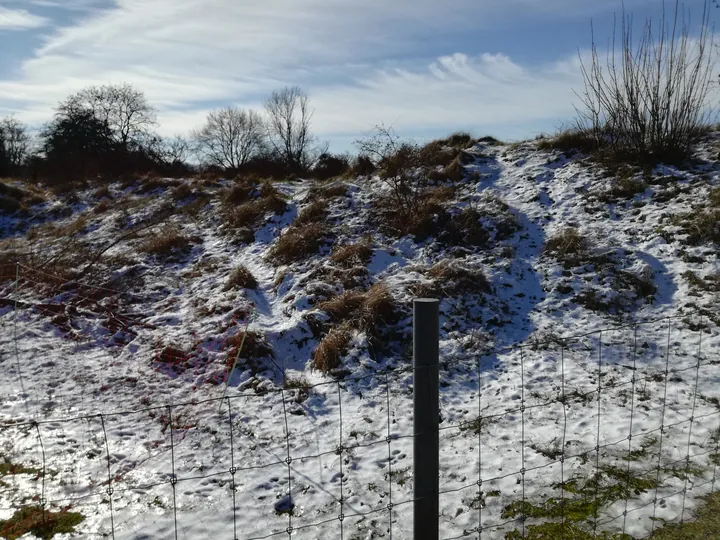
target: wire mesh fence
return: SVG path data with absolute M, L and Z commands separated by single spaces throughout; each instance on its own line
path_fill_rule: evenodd
M 414 529 L 413 442 L 421 434 L 413 417 L 413 366 L 403 359 L 362 366 L 340 378 L 284 378 L 248 387 L 240 375 L 224 398 L 213 374 L 227 367 L 213 355 L 179 373 L 160 369 L 147 359 L 162 323 L 142 313 L 142 302 L 127 292 L 75 283 L 19 266 L 0 292 L 1 364 L 8 389 L 0 409 L 0 532 L 33 523 L 53 523 L 71 512 L 85 517 L 76 530 L 84 537 L 141 538 L 420 538 Z M 633 323 L 571 336 L 550 333 L 519 345 L 483 351 L 471 360 L 455 360 L 441 341 L 440 358 L 439 488 L 437 502 L 440 538 L 529 538 L 554 533 L 556 538 L 599 537 L 606 533 L 648 538 L 664 521 L 681 522 L 690 518 L 701 496 L 714 491 L 720 459 L 720 393 L 718 389 L 718 339 L 707 323 L 678 316 Z

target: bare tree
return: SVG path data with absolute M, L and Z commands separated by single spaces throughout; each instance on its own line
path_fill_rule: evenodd
M 316 158 L 324 150 L 315 148 L 316 140 L 311 131 L 311 120 L 313 113 L 309 107 L 309 99 L 299 86 L 292 86 L 272 93 L 265 103 L 265 107 L 268 117 L 267 128 L 270 142 L 273 148 L 283 159 L 289 168 L 296 170 L 307 170 Z
M 30 142 L 30 138 L 25 125 L 11 115 L 0 120 L 0 146 L 2 146 L 2 154 L 5 162 L 9 170 L 13 173 L 17 171 L 24 163 L 29 154 Z
M 199 158 L 208 164 L 229 168 L 239 168 L 258 153 L 263 147 L 265 139 L 265 130 L 262 118 L 258 112 L 251 110 L 245 110 L 232 107 L 227 107 L 209 113 L 205 124 L 201 129 L 193 131 L 192 136 Z
M 157 124 L 157 110 L 149 104 L 143 92 L 138 90 L 128 83 L 117 85 L 90 86 L 68 97 L 58 108 L 58 112 L 67 114 L 82 109 L 90 110 L 97 119 L 106 123 L 112 132 L 114 141 L 127 149 L 129 145 L 134 144 L 140 146 L 145 138 L 149 135 L 151 128 Z
M 633 46 L 632 17 L 623 12 L 620 32 L 619 47 L 614 33 L 611 49 L 605 62 L 601 61 L 593 38 L 591 65 L 581 64 L 585 87 L 581 97 L 583 108 L 579 111 L 579 128 L 589 132 L 600 149 L 615 157 L 633 158 L 643 161 L 676 160 L 686 156 L 694 139 L 708 121 L 707 101 L 711 85 L 711 56 L 712 36 L 710 32 L 708 3 L 705 4 L 698 34 L 693 37 L 684 15 L 680 13 L 680 3 L 676 0 L 672 18 L 667 19 L 664 10 L 656 32 L 653 28 L 652 21 L 646 20 L 637 47 Z
M 187 138 L 181 135 L 176 135 L 171 138 L 164 139 L 162 142 L 162 156 L 165 161 L 169 163 L 186 163 L 190 155 L 190 143 Z

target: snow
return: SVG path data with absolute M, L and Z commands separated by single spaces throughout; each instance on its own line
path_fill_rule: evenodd
M 384 187 L 377 179 L 353 182 L 347 197 L 334 198 L 330 210 L 338 243 L 372 235 L 374 253 L 367 267 L 371 282 L 384 281 L 403 310 L 388 350 L 377 352 L 367 334 L 356 334 L 342 363 L 349 374 L 337 379 L 312 370 L 310 359 L 317 342 L 307 316 L 324 317 L 313 304 L 343 289 L 322 279 L 328 251 L 288 267 L 276 268 L 265 258 L 269 248 L 307 200 L 309 181 L 280 183 L 291 204 L 282 216 L 268 216 L 249 246 L 232 243 L 219 227 L 217 198 L 194 219 L 178 214 L 172 218 L 187 233 L 203 239 L 185 260 L 166 264 L 135 252 L 136 241 L 116 246 L 108 254 L 129 259 L 112 277 L 119 278 L 131 269 L 143 277 L 127 286 L 51 288 L 50 277 L 21 266 L 21 280 L 3 284 L 1 309 L 0 455 L 20 464 L 47 467 L 45 478 L 24 474 L 3 476 L 0 486 L 0 519 L 7 519 L 20 504 L 35 504 L 42 496 L 53 509 L 69 505 L 87 517 L 77 528 L 78 537 L 155 538 L 252 538 L 293 536 L 308 538 L 412 538 L 412 374 L 410 370 L 411 291 L 434 263 L 459 257 L 442 245 L 386 236 L 371 221 L 370 202 Z M 627 202 L 601 204 L 588 196 L 604 186 L 600 173 L 580 159 L 545 153 L 525 143 L 514 146 L 475 146 L 476 161 L 466 167 L 478 179 L 465 183 L 453 207 L 475 205 L 490 217 L 517 220 L 521 230 L 461 255 L 463 264 L 482 269 L 492 284 L 493 294 L 459 294 L 441 301 L 441 397 L 440 514 L 441 538 L 470 537 L 482 518 L 483 538 L 497 538 L 538 522 L 501 516 L 507 504 L 524 500 L 536 504 L 560 495 L 559 481 L 594 475 L 599 464 L 660 474 L 661 486 L 599 510 L 599 529 L 641 537 L 653 530 L 653 519 L 688 520 L 700 497 L 714 488 L 716 435 L 720 420 L 717 362 L 720 330 L 704 313 L 718 313 L 718 293 L 694 290 L 682 276 L 688 269 L 704 277 L 720 270 L 716 245 L 686 246 L 666 217 L 694 210 L 718 182 L 718 167 L 707 167 L 708 183 L 696 182 L 699 172 L 660 168 L 687 191 L 665 202 L 655 202 L 656 184 Z M 594 253 L 613 256 L 607 268 L 589 264 L 571 271 L 541 252 L 546 239 L 572 225 L 591 238 Z M 275 353 L 255 367 L 241 358 L 222 400 L 228 339 L 241 331 L 243 316 L 251 309 L 250 329 L 263 335 Z M 652 281 L 658 289 L 652 302 L 613 288 L 620 270 Z M 92 218 L 85 241 L 99 247 L 115 234 L 120 208 Z M 573 298 L 590 285 L 606 300 L 617 299 L 625 310 L 606 313 L 578 304 Z M 223 290 L 228 275 L 236 264 L 245 264 L 260 284 L 255 291 Z M 153 360 L 166 344 L 190 352 L 189 369 L 174 371 Z M 167 202 L 162 193 L 144 199 L 125 189 L 124 196 L 140 201 L 130 216 L 135 223 L 150 216 Z M 77 306 L 65 324 L 36 306 L 61 303 Z M 645 457 L 631 463 L 623 458 L 650 436 L 658 440 Z M 283 383 L 303 375 L 310 389 L 283 389 Z M 11 218 L 5 218 L 6 237 L 23 244 Z M 89 192 L 80 194 L 76 212 L 92 207 Z M 124 329 L 108 324 L 109 314 L 123 315 Z M 468 428 L 482 415 L 480 435 Z M 687 455 L 696 474 L 684 475 Z M 484 503 L 477 502 L 479 477 Z

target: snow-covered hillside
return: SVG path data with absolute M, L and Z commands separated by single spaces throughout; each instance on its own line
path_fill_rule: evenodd
M 720 193 L 719 138 L 705 139 L 690 166 L 607 172 L 579 156 L 537 150 L 535 142 L 503 146 L 487 138 L 462 152 L 462 180 L 451 181 L 439 170 L 411 224 L 392 222 L 393 200 L 387 184 L 375 176 L 321 183 L 300 180 L 255 187 L 235 180 L 195 179 L 182 182 L 148 179 L 57 197 L 4 217 L 0 293 L 0 462 L 0 520 L 9 520 L 21 505 L 71 510 L 85 516 L 68 537 L 163 538 L 260 538 L 291 536 L 299 538 L 412 538 L 412 446 L 411 299 L 417 296 L 441 296 L 441 538 L 473 537 L 482 519 L 483 538 L 519 538 L 544 521 L 560 522 L 557 499 L 573 507 L 573 529 L 647 536 L 661 519 L 688 519 L 700 496 L 714 488 L 720 433 L 720 259 Z M 237 358 L 225 399 L 223 382 Z

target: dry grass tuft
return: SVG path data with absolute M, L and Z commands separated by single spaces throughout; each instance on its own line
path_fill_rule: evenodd
M 11 214 L 18 211 L 25 213 L 33 206 L 45 202 L 45 197 L 40 191 L 35 188 L 29 187 L 26 189 L 14 186 L 0 180 L 0 213 Z
M 111 193 L 109 187 L 106 185 L 100 186 L 102 187 L 97 188 L 93 194 L 94 197 L 98 199 L 105 198 L 111 198 Z
M 718 208 L 720 208 L 720 187 L 718 187 L 710 191 L 709 198 L 709 199 L 711 206 Z
M 349 322 L 353 327 L 373 333 L 377 331 L 380 324 L 390 322 L 394 319 L 396 312 L 396 305 L 386 285 L 382 283 L 376 283 L 367 292 L 353 291 L 348 291 L 336 297 L 318 304 L 317 309 L 325 312 L 333 323 L 340 323 Z
M 110 209 L 110 204 L 108 200 L 104 199 L 99 202 L 93 209 L 93 213 L 97 215 L 104 213 Z
M 454 161 L 461 152 L 460 148 L 449 147 L 441 140 L 437 140 L 429 143 L 422 147 L 419 152 L 419 161 L 427 167 L 436 167 L 440 166 L 445 167 Z
M 564 152 L 579 151 L 588 153 L 597 150 L 598 147 L 597 142 L 591 134 L 585 130 L 575 128 L 563 131 L 554 136 L 545 138 L 538 139 L 537 144 L 538 149 L 546 151 L 558 150 Z
M 325 373 L 328 373 L 339 367 L 342 356 L 347 352 L 347 348 L 353 334 L 352 329 L 349 323 L 346 322 L 336 327 L 331 329 L 325 337 L 320 342 L 313 353 L 313 367 Z
M 329 258 L 335 263 L 345 267 L 351 267 L 359 264 L 366 265 L 372 257 L 373 251 L 370 241 L 366 239 L 361 242 L 336 247 Z
M 708 243 L 713 243 L 720 244 L 720 208 L 710 208 L 699 210 L 673 217 L 671 221 L 682 229 L 682 233 L 687 235 L 686 243 L 690 245 L 698 245 Z
M 348 188 L 346 184 L 335 181 L 327 185 L 321 186 L 315 186 L 309 190 L 309 196 L 311 199 L 322 198 L 328 199 L 347 196 Z
M 258 282 L 251 272 L 244 266 L 241 265 L 234 268 L 225 287 L 225 290 L 230 290 L 234 288 L 256 289 L 258 285 Z
M 438 289 L 446 294 L 452 295 L 462 293 L 475 294 L 491 292 L 491 287 L 486 277 L 482 271 L 468 268 L 459 265 L 446 262 L 442 262 L 435 265 L 428 270 L 427 274 L 435 280 Z
M 396 313 L 396 304 L 387 287 L 384 283 L 375 283 L 365 294 L 364 302 L 362 306 L 360 322 L 362 328 L 371 333 L 376 332 L 380 324 L 393 320 Z
M 316 199 L 308 205 L 303 208 L 298 215 L 293 224 L 294 227 L 303 226 L 312 223 L 318 223 L 326 221 L 328 216 L 328 202 L 324 199 Z
M 250 195 L 252 191 L 252 187 L 249 183 L 243 182 L 242 183 L 238 183 L 225 191 L 223 195 L 223 202 L 230 205 L 237 205 L 242 204 L 250 200 Z
M 318 304 L 317 308 L 327 313 L 331 321 L 338 322 L 353 318 L 362 307 L 365 301 L 365 293 L 357 291 L 347 291 L 342 294 L 331 299 Z
M 148 235 L 139 247 L 139 251 L 149 255 L 165 259 L 175 259 L 180 258 L 188 254 L 191 249 L 194 239 L 187 236 L 178 229 L 174 227 L 167 227 L 157 233 Z
M 192 190 L 190 185 L 188 182 L 184 182 L 179 185 L 173 189 L 171 195 L 174 200 L 179 201 L 187 198 L 192 195 Z
M 463 180 L 465 175 L 465 169 L 462 160 L 461 154 L 459 154 L 453 161 L 444 168 L 444 173 L 446 177 L 450 180 L 454 182 L 459 182 Z
M 329 229 L 326 225 L 319 223 L 310 223 L 301 227 L 290 226 L 286 232 L 279 237 L 269 252 L 269 259 L 274 262 L 280 264 L 289 264 L 293 262 L 298 262 L 319 252 L 322 247 L 327 244 L 327 238 L 329 233 Z
M 544 252 L 553 256 L 559 261 L 571 266 L 584 258 L 587 253 L 589 246 L 589 241 L 576 228 L 568 227 L 547 240 L 543 249 Z
M 243 240 L 250 242 L 254 239 L 254 229 L 258 227 L 268 213 L 279 215 L 286 211 L 287 205 L 284 198 L 270 182 L 264 182 L 256 193 L 249 181 L 242 181 L 225 192 L 223 199 L 224 207 L 222 217 L 230 232 L 237 235 L 239 233 Z
M 240 358 L 247 359 L 254 359 L 265 358 L 274 356 L 273 349 L 267 341 L 262 333 L 251 330 L 247 331 L 241 330 L 227 340 L 228 349 L 227 362 L 229 368 L 234 363 L 241 345 Z

